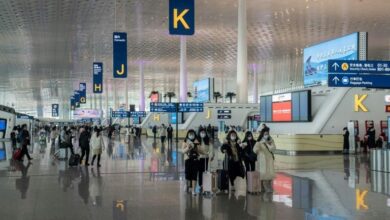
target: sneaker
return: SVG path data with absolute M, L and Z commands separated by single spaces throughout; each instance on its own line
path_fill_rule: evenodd
M 91 164 L 87 163 L 86 162 L 85 166 L 89 166 Z
M 197 194 L 197 193 L 193 191 L 192 194 L 192 196 L 196 196 Z

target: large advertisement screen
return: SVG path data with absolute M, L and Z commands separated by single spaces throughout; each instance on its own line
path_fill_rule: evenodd
M 194 97 L 193 102 L 208 102 L 212 100 L 214 91 L 213 86 L 214 88 L 214 79 L 210 78 L 207 78 L 205 79 L 193 82 L 194 92 Z
M 100 110 L 92 109 L 77 109 L 74 111 L 73 118 L 76 119 L 94 118 L 100 118 L 101 116 L 101 112 Z
M 260 97 L 260 109 L 261 121 L 266 122 L 304 122 L 311 121 L 311 93 L 308 89 L 308 91 L 300 91 L 289 93 L 280 94 Z
M 6 125 L 7 123 L 6 119 L 0 119 L 0 131 L 5 131 L 6 129 Z
M 303 70 L 304 86 L 307 87 L 325 85 L 327 85 L 328 75 L 328 63 L 327 63 L 329 59 L 344 60 L 358 60 L 358 33 L 354 33 L 349 35 L 348 35 L 335 39 L 318 44 L 304 49 L 303 59 Z

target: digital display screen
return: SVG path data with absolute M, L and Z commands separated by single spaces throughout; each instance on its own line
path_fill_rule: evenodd
M 213 93 L 214 93 L 213 89 L 214 79 L 209 78 L 193 82 L 194 92 L 193 96 L 194 94 L 193 102 L 210 102 L 213 97 Z
M 169 124 L 176 124 L 177 122 L 177 120 L 176 113 L 169 113 Z M 182 124 L 183 120 L 182 119 L 182 114 L 180 113 L 179 112 L 178 117 L 179 117 L 178 124 Z
M 100 110 L 92 109 L 78 109 L 74 110 L 73 118 L 76 119 L 93 118 L 100 118 L 101 114 L 101 112 Z
M 6 154 L 5 149 L 0 149 L 0 161 L 6 160 Z
M 265 96 L 260 96 L 260 117 L 261 121 L 266 122 L 304 122 L 311 121 L 311 91 L 298 91 L 296 92 Z
M 5 131 L 6 129 L 6 125 L 7 123 L 6 119 L 0 119 L 0 131 Z
M 155 93 L 150 96 L 151 102 L 159 102 L 159 93 Z
M 308 47 L 304 49 L 303 60 L 303 70 L 304 86 L 307 87 L 325 85 L 327 85 L 328 77 L 328 60 L 332 59 L 335 60 L 358 60 L 358 33 L 353 33 L 345 36 Z

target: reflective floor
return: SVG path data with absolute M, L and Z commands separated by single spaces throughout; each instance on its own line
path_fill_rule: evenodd
M 176 157 L 176 146 L 170 147 L 156 143 L 151 139 L 138 139 L 123 137 L 110 141 L 106 140 L 106 148 L 102 156 L 102 168 L 91 167 L 68 167 L 67 162 L 52 159 L 50 143 L 41 145 L 37 143 L 30 149 L 34 159 L 31 164 L 11 161 L 11 143 L 0 142 L 0 219 L 120 219 L 282 219 L 333 219 L 389 219 L 390 213 L 390 174 L 370 171 L 369 159 L 366 155 L 350 156 L 337 155 L 311 156 L 288 156 L 276 155 L 276 165 L 278 172 L 273 184 L 275 193 L 265 193 L 258 195 L 246 195 L 245 182 L 241 181 L 235 194 L 220 194 L 212 197 L 194 196 L 185 193 L 185 182 L 183 178 L 183 159 L 180 153 Z M 210 166 L 212 170 L 221 166 L 223 155 L 219 154 Z

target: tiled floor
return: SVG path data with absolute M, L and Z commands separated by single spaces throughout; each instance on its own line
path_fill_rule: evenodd
M 39 220 L 80 219 L 233 219 L 355 219 L 390 219 L 390 174 L 370 171 L 368 157 L 364 155 L 352 156 L 335 155 L 317 156 L 276 156 L 276 165 L 278 174 L 274 182 L 274 194 L 246 195 L 245 183 L 233 194 L 221 194 L 210 198 L 199 196 L 194 197 L 184 192 L 183 170 L 181 153 L 176 158 L 176 149 L 156 143 L 149 139 L 136 140 L 124 138 L 109 142 L 102 157 L 102 167 L 68 167 L 66 162 L 50 159 L 50 143 L 46 148 L 36 145 L 32 147 L 34 160 L 31 165 L 15 163 L 9 160 L 11 156 L 10 143 L 0 142 L 0 219 L 35 219 Z M 221 164 L 216 159 L 212 164 L 212 169 L 216 169 Z

